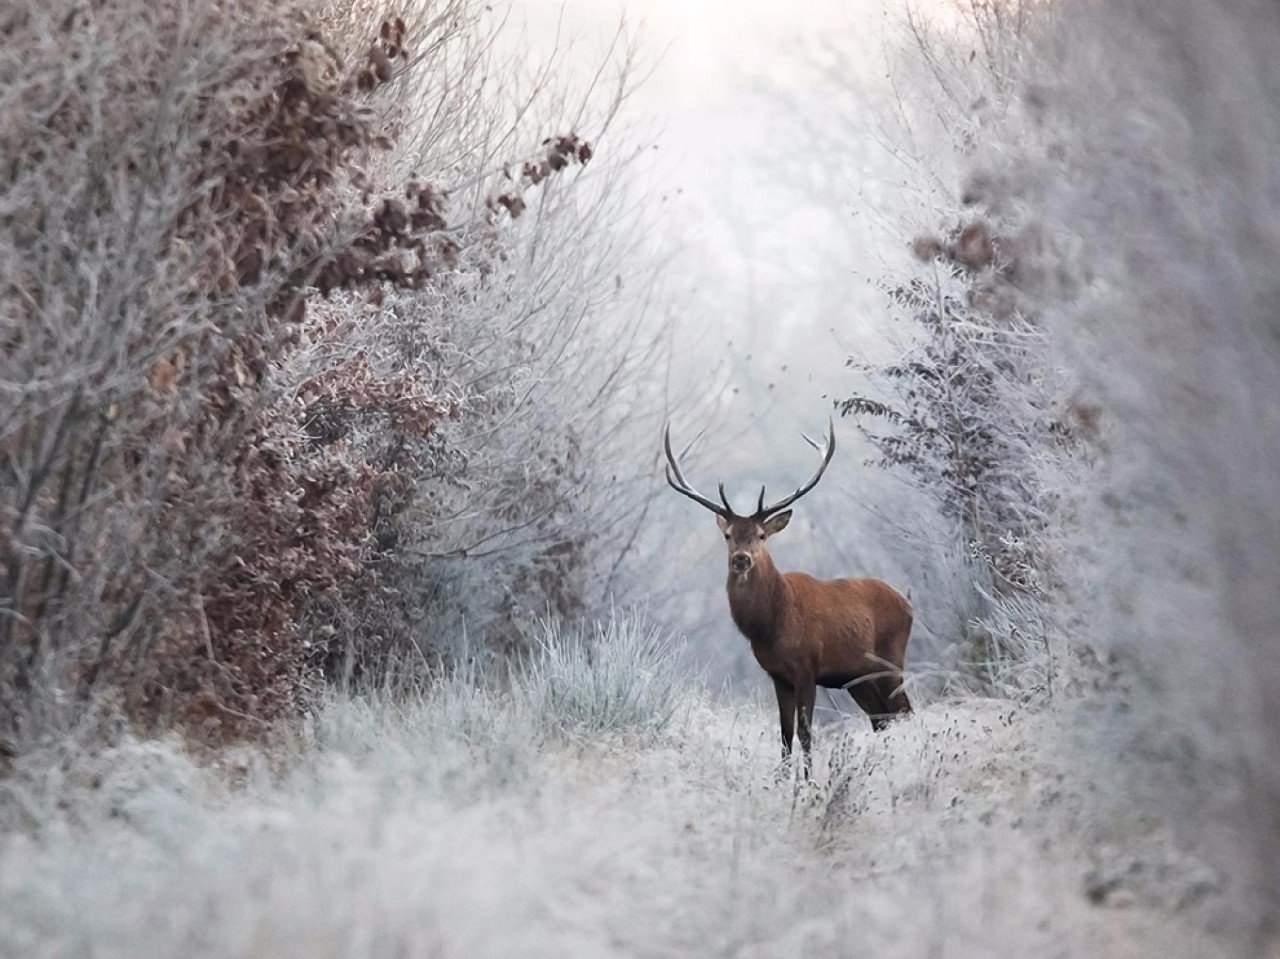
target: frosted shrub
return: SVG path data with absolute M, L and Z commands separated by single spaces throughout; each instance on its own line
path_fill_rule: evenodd
M 1148 754 L 1179 757 L 1185 775 L 1158 790 L 1160 809 L 1185 815 L 1189 835 L 1206 844 L 1233 884 L 1232 907 L 1251 929 L 1273 936 L 1280 922 L 1280 760 L 1275 737 L 1280 699 L 1280 606 L 1275 601 L 1280 560 L 1280 430 L 1280 351 L 1277 347 L 1275 263 L 1280 254 L 1277 232 L 1280 14 L 1273 3 L 1235 0 L 1209 5 L 1188 0 L 1112 0 L 1095 4 L 1044 4 L 1030 18 L 1004 113 L 973 109 L 982 122 L 963 164 L 964 194 L 992 216 L 1016 216 L 1037 240 L 1024 246 L 1017 287 L 1081 385 L 1075 426 L 1089 435 L 1097 463 L 1080 485 L 1047 472 L 1048 488 L 1072 506 L 1079 533 L 1068 538 L 1057 601 L 1083 641 L 1116 654 L 1112 665 L 1134 730 Z M 1142 791 L 1152 767 L 1133 769 L 1131 787 Z M 1025 628 L 1029 617 L 1010 609 L 1010 624 Z M 973 4 L 992 11 L 1025 4 Z
M 586 429 L 614 413 L 635 330 L 608 329 L 619 346 L 587 381 L 574 340 L 623 270 L 575 257 L 565 238 L 624 255 L 627 248 L 593 240 L 609 209 L 576 196 L 593 147 L 574 131 L 543 128 L 567 115 L 603 130 L 627 82 L 599 109 L 576 109 L 544 72 L 530 85 L 494 44 L 502 18 L 478 0 L 337 7 L 303 1 L 273 6 L 220 0 L 93 5 L 21 1 L 0 14 L 0 98 L 13 104 L 0 126 L 0 389 L 0 565 L 0 751 L 71 724 L 100 703 L 153 730 L 176 725 L 205 743 L 256 736 L 305 709 L 327 678 L 348 678 L 360 659 L 379 672 L 392 650 L 427 666 L 454 624 L 419 615 L 464 558 L 470 583 L 492 584 L 467 612 L 494 620 L 530 606 L 574 612 L 587 555 L 582 516 L 609 483 Z M 614 196 L 608 181 L 590 188 L 592 197 Z M 613 297 L 609 315 L 631 316 Z
M 666 726 L 677 712 L 687 683 L 680 659 L 681 648 L 664 630 L 639 613 L 613 610 L 607 618 L 579 631 L 567 631 L 556 625 L 550 625 L 532 656 L 518 669 L 515 680 L 516 695 L 523 699 L 534 716 L 553 730 L 565 733 L 593 734 L 617 730 L 655 732 Z
M 872 463 L 913 485 L 932 509 L 910 521 L 909 537 L 894 535 L 918 566 L 924 540 L 951 539 L 950 555 L 969 587 L 952 593 L 949 609 L 926 612 L 960 624 L 952 640 L 958 685 L 1006 695 L 1035 697 L 1049 694 L 1054 677 L 1046 660 L 1064 640 L 1055 607 L 1062 594 L 1062 543 L 1072 521 L 1070 489 L 1086 463 L 1087 411 L 1077 402 L 1075 378 L 1025 287 L 1035 276 L 1043 243 L 1039 225 L 1014 199 L 1014 190 L 998 179 L 964 174 L 984 129 L 1000 122 L 1018 100 L 1016 61 L 1033 21 L 1034 4 L 1011 0 L 1007 3 L 963 5 L 964 26 L 944 32 L 910 16 L 906 73 L 927 106 L 916 116 L 906 110 L 893 131 L 931 223 L 910 240 L 915 263 L 882 277 L 888 308 L 904 332 L 889 344 L 897 355 L 888 361 L 856 356 L 848 362 L 859 378 L 853 393 L 837 404 L 841 413 L 855 419 L 875 453 Z M 920 143 L 925 123 L 937 125 L 926 133 L 937 140 L 955 168 L 931 166 Z M 899 212 L 897 217 L 908 230 L 912 214 Z
M 295 629 L 302 609 L 315 597 L 351 584 L 367 542 L 369 506 L 390 476 L 316 447 L 299 427 L 300 404 L 282 404 L 275 368 L 297 342 L 312 292 L 418 283 L 439 257 L 433 240 L 387 220 L 381 186 L 366 181 L 372 155 L 387 144 L 385 119 L 373 108 L 409 58 L 402 19 L 353 23 L 354 53 L 342 63 L 306 25 L 304 3 L 268 7 L 208 0 L 200 3 L 13 4 L 0 30 L 0 89 L 11 108 L 0 127 L 6 170 L 0 181 L 0 377 L 8 392 L 0 433 L 0 535 L 0 687 L 5 723 L 77 712 L 107 694 L 144 725 L 180 721 L 202 738 L 251 734 L 298 707 L 308 684 L 308 652 Z M 419 430 L 429 430 L 442 411 L 415 394 Z M 348 189 L 351 181 L 366 182 L 365 196 Z

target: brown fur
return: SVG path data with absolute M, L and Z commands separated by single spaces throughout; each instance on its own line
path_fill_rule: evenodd
M 821 581 L 801 572 L 779 573 L 764 545 L 768 537 L 786 527 L 791 515 L 789 510 L 762 521 L 754 517 L 718 517 L 729 551 L 728 597 L 733 621 L 750 642 L 755 659 L 773 680 L 778 701 L 784 758 L 790 756 L 796 717 L 807 771 L 810 756 L 812 714 L 818 686 L 847 689 L 878 731 L 896 714 L 911 712 L 910 702 L 901 686 L 901 672 L 912 623 L 911 605 L 902 595 L 880 580 L 867 578 Z

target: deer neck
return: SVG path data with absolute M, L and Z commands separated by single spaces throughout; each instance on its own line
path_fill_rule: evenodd
M 780 626 L 788 599 L 785 582 L 766 551 L 746 574 L 729 573 L 727 588 L 731 614 L 737 627 L 752 644 L 767 646 L 774 642 Z

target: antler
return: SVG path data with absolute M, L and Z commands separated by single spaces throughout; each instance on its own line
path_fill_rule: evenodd
M 664 428 L 664 447 L 667 459 L 666 478 L 672 488 L 722 517 L 732 518 L 736 515 L 728 502 L 723 481 L 717 485 L 721 504 L 716 503 L 694 489 L 683 476 L 671 445 L 669 421 Z M 817 470 L 807 483 L 788 496 L 767 508 L 764 503 L 765 487 L 761 488 L 758 501 L 758 507 L 754 517 L 761 520 L 787 507 L 814 488 L 822 476 L 833 456 L 835 448 L 834 420 L 829 419 L 829 429 L 826 444 L 821 444 L 802 433 L 803 438 L 822 455 L 822 460 Z
M 672 451 L 670 435 L 670 426 L 669 421 L 664 428 L 664 447 L 667 459 L 666 475 L 667 481 L 672 488 L 713 512 L 727 519 L 735 515 L 727 500 L 723 482 L 718 484 L 718 490 L 723 505 L 718 504 L 696 491 L 683 476 L 676 457 Z
M 787 507 L 814 488 L 820 479 L 831 460 L 835 449 L 834 421 L 829 417 L 829 430 L 826 444 L 819 444 L 805 434 L 801 436 L 822 455 L 822 460 L 817 470 L 808 482 L 789 495 L 771 506 L 764 507 L 764 488 L 762 487 L 755 518 L 762 519 Z

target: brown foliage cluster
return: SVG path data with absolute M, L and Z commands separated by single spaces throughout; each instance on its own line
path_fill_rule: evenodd
M 381 382 L 354 360 L 306 383 L 293 404 L 271 397 L 268 374 L 299 337 L 308 289 L 369 288 L 384 282 L 417 288 L 429 277 L 431 240 L 388 212 L 397 202 L 388 198 L 370 212 L 343 209 L 340 186 L 366 187 L 361 161 L 369 149 L 390 147 L 371 101 L 374 91 L 394 78 L 392 63 L 408 59 L 403 20 L 384 21 L 362 64 L 348 71 L 314 34 L 283 52 L 275 82 L 259 99 L 228 115 L 221 140 L 204 140 L 200 179 L 218 184 L 179 224 L 179 240 L 204 250 L 212 269 L 198 274 L 200 286 L 228 297 L 245 288 L 265 287 L 264 315 L 275 324 L 242 331 L 198 388 L 204 398 L 186 427 L 167 424 L 198 473 L 180 487 L 206 487 L 204 469 L 210 460 L 221 460 L 219 516 L 226 532 L 192 582 L 200 620 L 164 637 L 163 654 L 147 658 L 140 681 L 129 684 L 131 712 L 145 723 L 177 721 L 204 741 L 246 735 L 296 708 L 314 679 L 317 655 L 306 648 L 298 628 L 308 604 L 353 588 L 366 574 L 375 500 L 405 483 L 403 475 L 348 456 L 340 439 L 318 443 L 307 425 L 325 421 L 331 433 L 342 416 L 385 410 L 400 428 L 427 434 L 445 410 L 407 382 Z M 428 231 L 444 227 L 435 191 L 409 187 L 429 212 Z M 210 354 L 216 346 L 200 343 L 188 347 Z
M 518 218 L 525 210 L 524 189 L 530 186 L 536 186 L 553 174 L 566 169 L 572 164 L 585 165 L 592 157 L 592 147 L 576 135 L 571 134 L 547 139 L 542 142 L 542 155 L 523 164 L 514 186 L 487 201 L 490 211 L 499 206 L 514 218 Z M 513 179 L 508 169 L 505 173 L 508 180 Z
M 325 293 L 383 282 L 419 287 L 431 276 L 431 265 L 443 257 L 442 241 L 430 235 L 445 228 L 440 192 L 411 183 L 404 189 L 415 210 L 407 214 L 398 198 L 386 197 L 371 210 L 345 211 L 335 205 L 335 191 L 347 185 L 363 192 L 364 206 L 372 205 L 368 177 L 360 162 L 371 148 L 390 149 L 394 138 L 375 100 L 378 89 L 393 80 L 408 60 L 405 22 L 398 17 L 384 22 L 362 61 L 354 70 L 345 67 L 317 34 L 310 33 L 278 57 L 278 79 L 264 94 L 230 113 L 216 140 L 208 136 L 201 144 L 204 173 L 217 186 L 191 208 L 183 227 L 199 234 L 215 229 L 219 244 L 192 244 L 206 250 L 204 269 L 197 271 L 198 283 L 225 293 L 272 278 L 285 278 L 270 305 L 270 311 L 296 323 L 301 317 L 302 290 L 315 286 Z
M 922 262 L 940 261 L 965 278 L 967 305 L 1001 323 L 1015 320 L 1020 306 L 1019 291 L 1037 275 L 1043 252 L 1043 240 L 1038 226 L 1032 223 L 1004 234 L 985 217 L 975 216 L 955 225 L 943 235 L 922 234 L 915 237 L 911 245 L 913 254 Z

